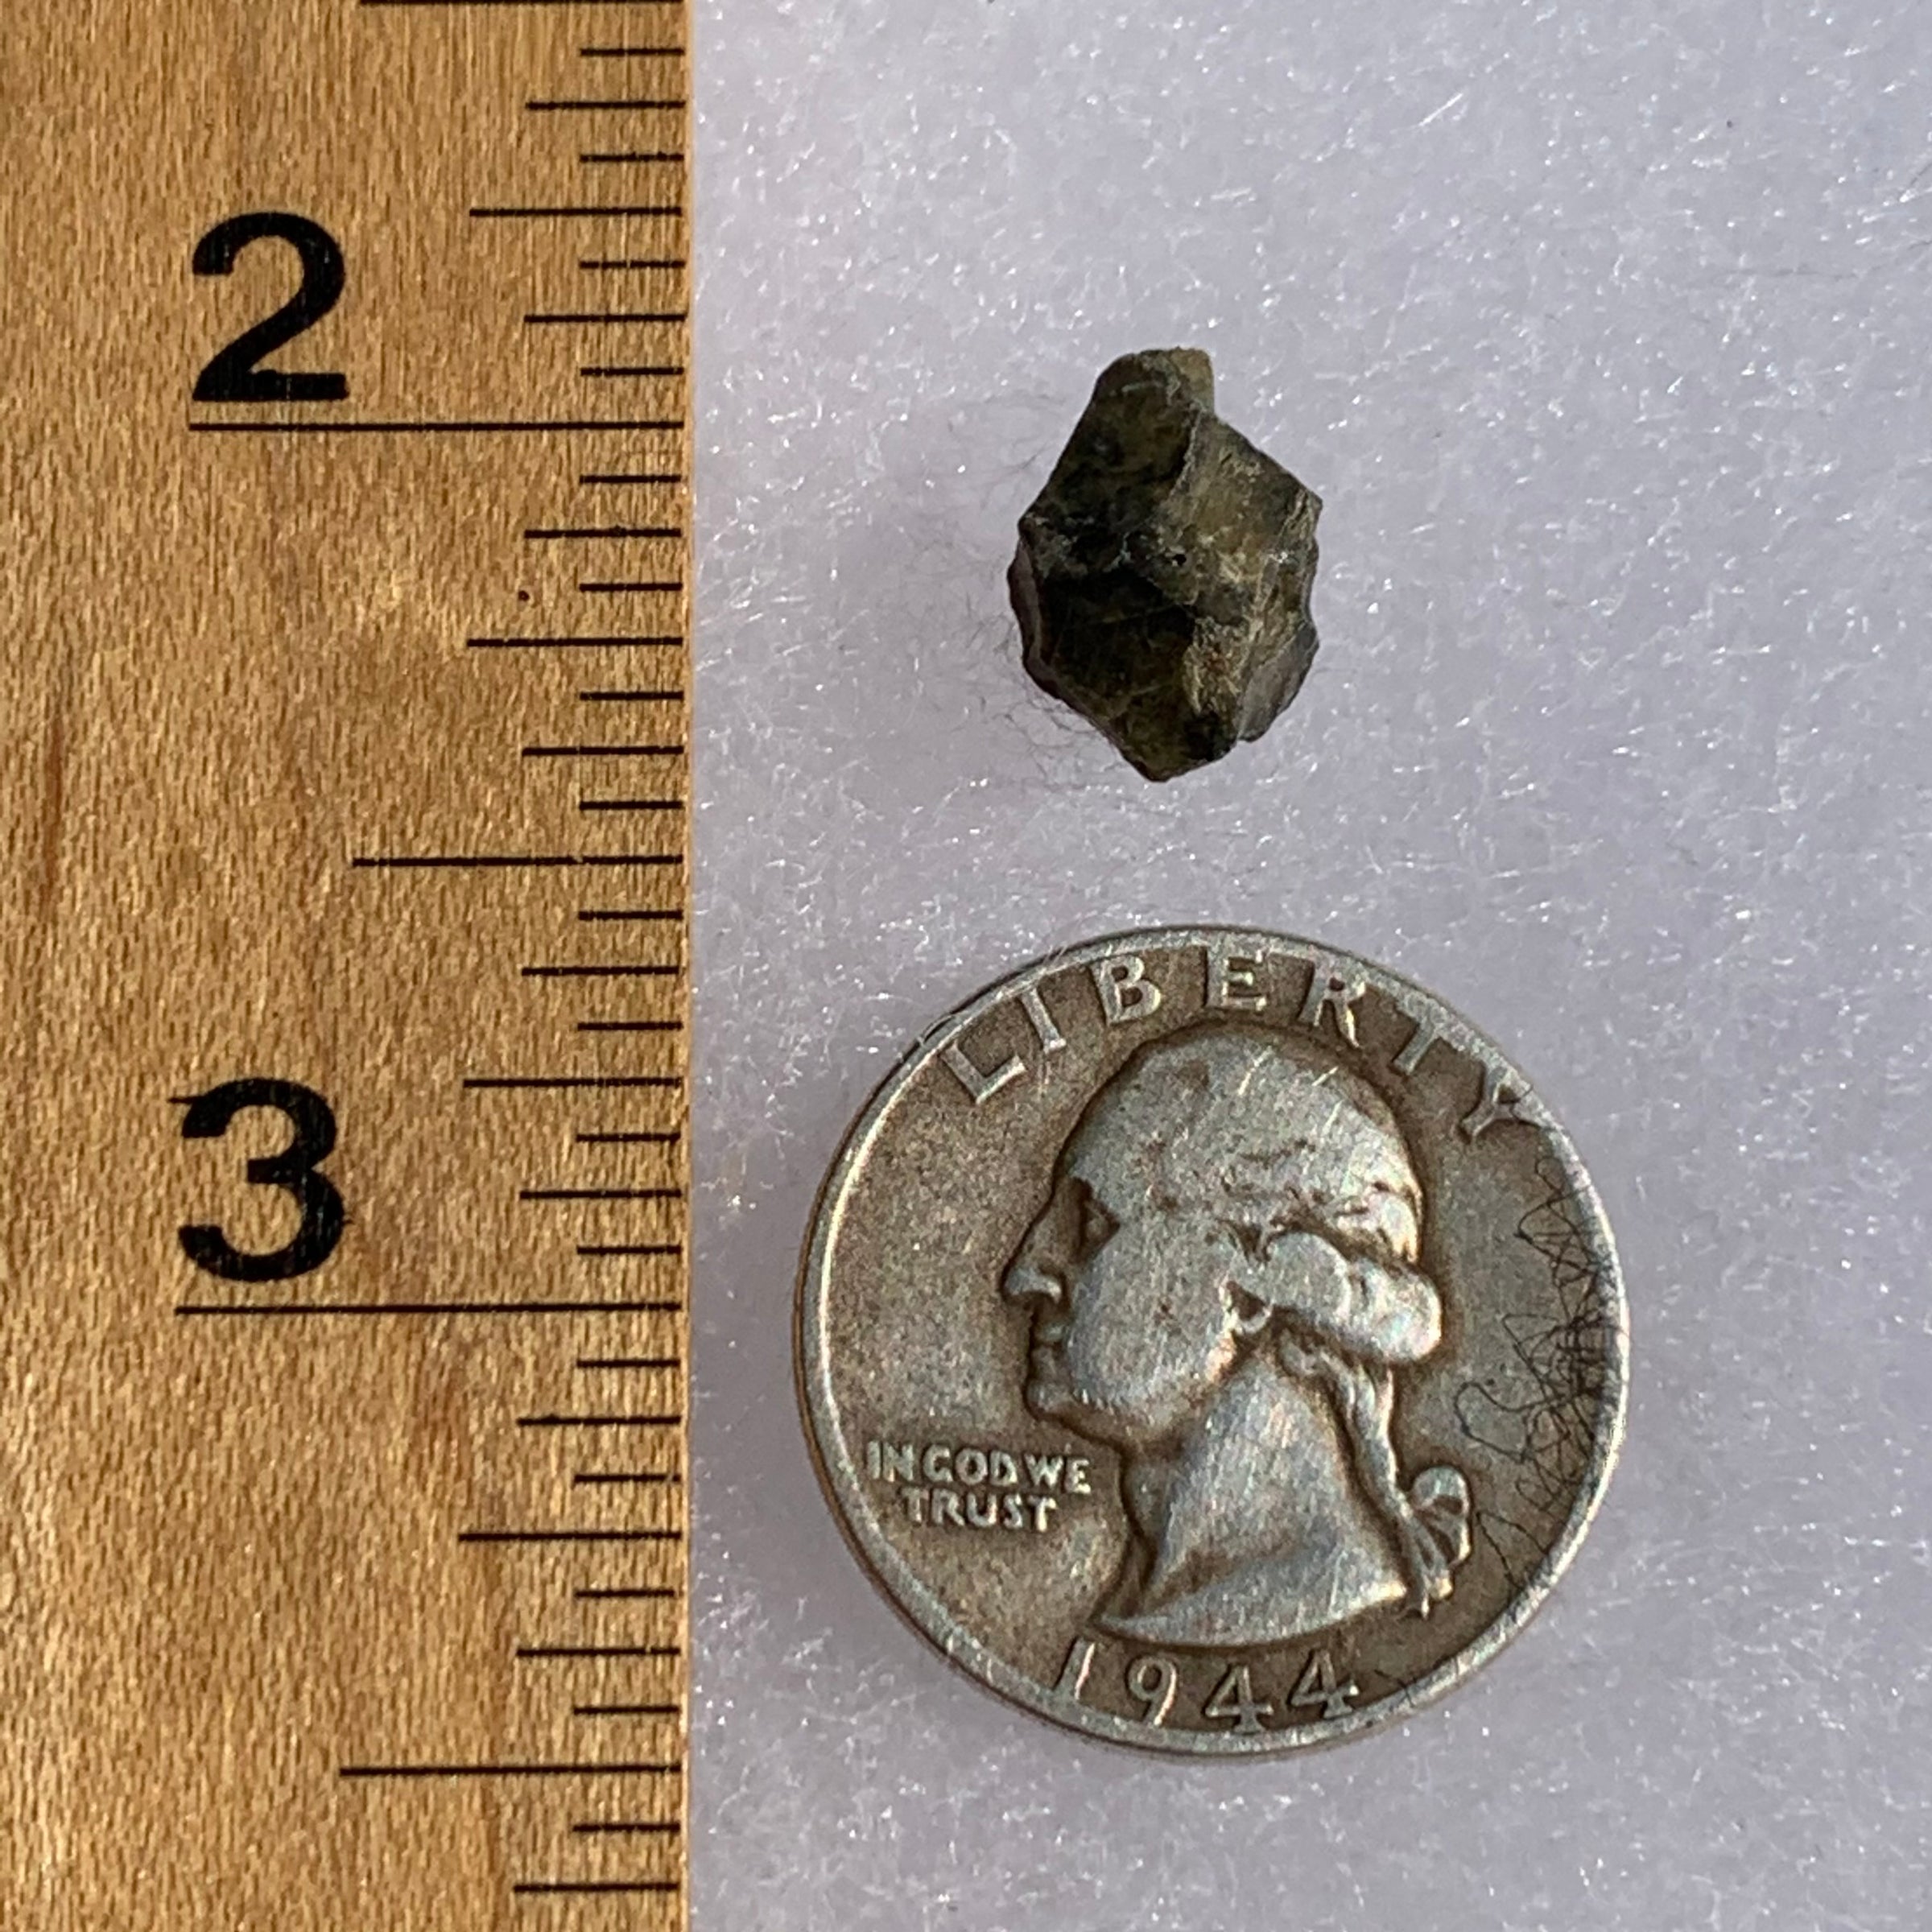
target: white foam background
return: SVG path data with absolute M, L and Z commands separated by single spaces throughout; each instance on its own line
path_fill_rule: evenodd
M 708 1932 L 1247 1932 L 1247 1929 L 1922 1929 L 1932 1785 L 1932 1294 L 1925 1260 L 1932 1141 L 1926 1073 L 1932 477 L 1926 364 L 1932 241 L 1932 14 L 1907 0 L 1262 0 L 1191 10 L 1058 0 L 705 0 L 699 15 L 699 487 L 696 1924 Z M 1326 936 L 1430 985 L 1526 1066 L 1591 1163 L 1620 1238 L 1636 1332 L 1630 1439 L 1604 1514 L 1545 1616 L 1470 1686 L 1410 1723 L 1313 1758 L 1194 1769 L 1088 1744 L 993 1699 L 902 1626 L 846 1552 L 812 1478 L 791 1393 L 790 1301 L 812 1192 L 852 1113 L 923 1023 L 1045 947 L 1142 922 L 1245 922 Z M 1155 788 L 1025 680 L 1002 584 L 1014 523 L 1112 355 L 1181 342 L 1213 353 L 1224 414 L 1325 497 L 1315 674 L 1270 737 L 1204 773 Z

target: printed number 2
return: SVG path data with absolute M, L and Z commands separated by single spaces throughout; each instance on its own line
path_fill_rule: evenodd
M 304 217 L 287 213 L 263 212 L 239 215 L 220 224 L 202 237 L 193 252 L 192 269 L 196 276 L 225 276 L 232 272 L 242 252 L 256 241 L 275 237 L 292 245 L 300 258 L 303 280 L 293 297 L 279 310 L 243 332 L 210 361 L 199 377 L 192 394 L 196 401 L 226 402 L 330 402 L 347 398 L 347 378 L 338 373 L 287 373 L 258 367 L 262 359 L 305 331 L 331 311 L 344 291 L 345 266 L 341 246 L 327 230 Z
M 278 1154 L 249 1159 L 245 1173 L 250 1183 L 280 1187 L 293 1198 L 303 1212 L 300 1224 L 291 1241 L 270 1253 L 249 1253 L 235 1249 L 216 1224 L 187 1224 L 178 1230 L 182 1247 L 195 1265 L 223 1279 L 262 1282 L 288 1278 L 316 1269 L 330 1256 L 341 1238 L 346 1219 L 341 1198 L 333 1183 L 317 1169 L 335 1146 L 336 1121 L 327 1101 L 309 1088 L 277 1079 L 253 1078 L 226 1082 L 195 1098 L 188 1107 L 180 1129 L 185 1138 L 218 1138 L 225 1133 L 237 1113 L 249 1108 L 268 1108 L 285 1114 L 294 1130 L 288 1146 Z

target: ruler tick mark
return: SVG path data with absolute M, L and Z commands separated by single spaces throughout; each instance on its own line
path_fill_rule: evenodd
M 559 978 L 678 977 L 681 969 L 674 965 L 654 964 L 564 964 L 525 966 L 520 969 L 522 976 L 530 978 Z
M 683 755 L 687 748 L 682 744 L 640 745 L 587 744 L 572 745 L 534 745 L 523 746 L 520 755 L 527 758 L 554 758 L 569 759 L 640 758 L 673 758 Z M 679 862 L 674 857 L 667 857 L 662 862 L 672 865 Z
M 564 1414 L 554 1413 L 517 1417 L 517 1426 L 522 1428 L 657 1429 L 678 1426 L 683 1420 L 680 1413 L 622 1413 Z
M 222 434 L 422 434 L 638 432 L 681 431 L 685 426 L 682 417 L 641 419 L 566 419 L 427 420 L 392 419 L 214 420 L 190 419 L 190 432 Z
M 529 542 L 577 541 L 669 541 L 681 539 L 683 532 L 675 526 L 646 525 L 642 526 L 535 526 L 523 530 L 523 540 Z M 680 638 L 661 641 L 682 644 Z
M 531 99 L 526 101 L 526 110 L 536 113 L 599 112 L 639 112 L 683 109 L 687 104 L 683 97 L 595 97 Z
M 688 320 L 687 311 L 679 309 L 669 311 L 622 312 L 537 312 L 525 314 L 525 326 L 679 324 Z
M 607 1075 L 520 1076 L 468 1076 L 463 1082 L 464 1089 L 476 1091 L 642 1089 L 678 1089 L 684 1084 L 678 1075 Z
M 660 634 L 652 635 L 597 634 L 568 636 L 472 636 L 465 641 L 469 649 L 535 650 L 558 649 L 629 649 L 681 647 L 684 641 L 680 636 Z
M 612 204 L 583 204 L 481 205 L 469 208 L 470 217 L 478 220 L 518 220 L 679 217 L 685 212 L 679 203 Z
M 353 857 L 351 863 L 355 869 L 409 870 L 679 866 L 683 863 L 679 855 L 578 853 L 572 854 L 469 855 L 373 855 Z
M 517 1657 L 532 1660 L 668 1659 L 683 1656 L 679 1645 L 519 1645 L 515 1653 Z
M 526 529 L 522 535 L 526 541 L 610 540 L 671 540 L 681 538 L 683 531 L 675 526 L 539 526 Z M 673 641 L 682 643 L 682 638 Z
M 551 1880 L 518 1881 L 511 1886 L 514 1895 L 525 1896 L 673 1894 L 681 1889 L 677 1881 L 671 1880 L 642 1880 L 555 1881 Z
M 496 1301 L 437 1301 L 411 1302 L 178 1303 L 174 1312 L 180 1317 L 287 1318 L 291 1317 L 431 1317 L 487 1315 L 625 1314 L 679 1311 L 683 1303 L 673 1300 L 602 1299 Z
M 347 1765 L 340 1768 L 340 1777 L 353 1780 L 421 1778 L 425 1779 L 488 1777 L 615 1776 L 676 1776 L 683 1768 L 675 1761 L 605 1763 L 497 1763 Z
M 485 1545 L 651 1543 L 682 1541 L 682 1531 L 667 1529 L 531 1530 L 469 1530 L 460 1533 L 457 1540 L 463 1544 Z
M 522 8 L 584 5 L 596 3 L 596 0 L 357 0 L 357 5 L 369 8 L 405 8 L 464 10 L 478 7 L 511 7 Z M 679 5 L 682 0 L 605 0 L 605 3 L 639 5 Z
M 518 1199 L 530 1203 L 562 1202 L 614 1202 L 683 1199 L 683 1190 L 677 1187 L 574 1189 L 568 1188 L 526 1188 L 519 1191 Z

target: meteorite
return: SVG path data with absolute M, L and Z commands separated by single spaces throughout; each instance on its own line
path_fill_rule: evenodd
M 1024 665 L 1036 683 L 1092 723 L 1146 778 L 1162 781 L 1222 758 L 1239 741 L 1257 738 L 1297 695 L 1318 648 L 1310 607 L 1320 498 L 1215 415 L 1212 367 L 1205 351 L 1176 348 L 1125 355 L 1106 368 L 1044 489 L 1022 516 L 1008 587 L 1022 635 Z

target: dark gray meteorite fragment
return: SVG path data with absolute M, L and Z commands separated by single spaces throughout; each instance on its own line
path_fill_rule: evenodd
M 1221 758 L 1240 741 L 1257 738 L 1297 694 L 1318 647 L 1309 609 L 1320 499 L 1213 414 L 1212 367 L 1204 351 L 1179 349 L 1129 354 L 1108 366 L 1044 489 L 1023 516 L 1008 586 L 1023 637 L 1025 667 L 1038 684 L 1093 723 L 1146 778 L 1162 781 Z

